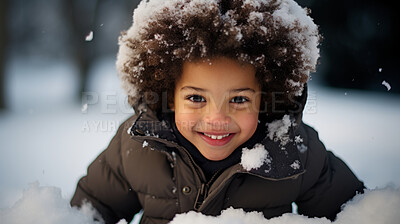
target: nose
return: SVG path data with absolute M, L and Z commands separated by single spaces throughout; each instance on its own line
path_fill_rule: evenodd
M 208 113 L 206 113 L 203 119 L 204 123 L 206 124 L 208 129 L 210 129 L 214 131 L 222 131 L 228 128 L 231 121 L 231 118 L 228 113 L 225 112 L 222 108 L 212 107 L 210 107 Z

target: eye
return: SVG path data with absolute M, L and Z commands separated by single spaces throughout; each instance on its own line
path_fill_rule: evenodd
M 230 103 L 232 103 L 241 104 L 249 101 L 250 100 L 246 97 L 242 96 L 235 96 L 237 97 L 233 97 L 230 101 Z
M 197 103 L 206 102 L 205 98 L 199 95 L 192 95 L 188 96 L 185 98 L 192 102 Z

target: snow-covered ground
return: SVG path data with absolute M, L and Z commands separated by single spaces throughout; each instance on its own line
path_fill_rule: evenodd
M 74 102 L 77 78 L 73 66 L 64 62 L 44 62 L 19 59 L 10 61 L 7 72 L 7 90 L 11 111 L 0 112 L 0 210 L 12 207 L 31 183 L 38 181 L 43 186 L 54 186 L 60 189 L 65 202 L 72 196 L 78 179 L 85 174 L 87 166 L 107 145 L 121 122 L 133 113 L 125 103 L 125 96 L 120 89 L 119 81 L 114 68 L 114 58 L 100 60 L 92 71 L 89 91 L 81 103 Z M 303 120 L 318 131 L 326 147 L 342 158 L 365 183 L 371 189 L 390 185 L 400 187 L 400 162 L 400 147 L 398 143 L 398 127 L 400 127 L 400 97 L 384 91 L 380 93 L 372 93 L 349 90 L 328 89 L 315 85 L 311 82 L 309 99 Z M 38 192 L 42 188 L 36 188 Z
M 382 223 L 393 224 L 398 223 L 400 216 L 398 209 L 400 206 L 400 191 L 392 189 L 382 189 L 378 190 L 368 191 L 361 195 L 357 195 L 354 199 L 347 203 L 337 217 L 333 222 L 325 218 L 310 218 L 295 214 L 284 214 L 282 216 L 266 220 L 261 212 L 251 212 L 247 213 L 240 209 L 229 208 L 223 211 L 219 217 L 206 216 L 195 212 L 189 212 L 185 214 L 176 215 L 170 224 L 185 224 L 189 223 L 194 224 L 233 224 L 231 223 L 238 224 L 352 224 L 356 223 L 369 224 L 384 224 Z
M 194 224 L 297 224 L 352 224 L 356 223 L 369 224 L 396 224 L 400 218 L 400 214 L 398 210 L 400 207 L 400 189 L 386 188 L 388 189 L 370 190 L 361 195 L 358 195 L 344 206 L 343 210 L 339 213 L 336 220 L 332 222 L 325 218 L 310 218 L 295 214 L 284 214 L 282 216 L 266 220 L 261 212 L 251 212 L 247 213 L 240 209 L 229 208 L 225 210 L 217 217 L 207 216 L 192 211 L 187 213 L 176 215 L 170 224 L 185 224 L 189 223 Z M 80 210 L 70 207 L 68 200 L 61 196 L 61 189 L 54 187 L 44 187 L 35 182 L 28 189 L 24 191 L 23 196 L 12 208 L 0 210 L 0 219 L 2 224 L 21 224 L 30 223 L 53 224 L 101 224 L 102 222 L 93 221 L 93 217 L 99 217 L 90 204 L 84 204 Z M 125 220 L 121 219 L 117 224 L 128 224 Z M 131 223 L 138 223 L 138 215 Z
M 361 180 L 363 180 L 368 188 L 383 187 L 389 185 L 400 186 L 400 175 L 397 170 L 400 170 L 400 146 L 396 139 L 399 137 L 398 127 L 400 127 L 400 97 L 386 92 L 386 88 L 382 86 L 382 93 L 372 93 L 353 90 L 347 90 L 327 89 L 317 86 L 310 86 L 309 98 L 304 117 L 305 122 L 313 127 L 319 132 L 320 138 L 324 143 L 327 149 L 332 151 L 343 159 L 353 170 Z
M 52 62 L 45 64 L 41 62 L 29 62 L 22 59 L 11 63 L 8 69 L 7 82 L 11 111 L 0 112 L 0 180 L 0 208 L 11 206 L 22 194 L 22 190 L 27 187 L 29 183 L 39 181 L 41 185 L 56 186 L 61 188 L 65 197 L 70 197 L 80 176 L 84 175 L 89 164 L 107 145 L 121 122 L 134 112 L 124 104 L 125 96 L 120 89 L 119 81 L 114 68 L 114 60 L 103 60 L 96 64 L 96 68 L 91 72 L 89 92 L 80 104 L 74 101 L 77 77 L 74 76 L 75 69 L 68 63 Z

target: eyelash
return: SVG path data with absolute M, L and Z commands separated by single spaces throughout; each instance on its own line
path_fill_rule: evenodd
M 193 103 L 199 103 L 206 102 L 204 97 L 203 97 L 199 95 L 193 94 L 194 95 L 190 95 L 185 98 Z M 194 100 L 195 97 L 199 99 L 199 97 L 201 101 L 198 101 Z
M 192 102 L 193 103 L 201 103 L 206 102 L 205 98 L 203 96 L 194 94 L 186 97 L 186 99 Z M 243 104 L 250 101 L 249 98 L 248 98 L 244 96 L 235 96 L 229 101 L 230 103 L 239 104 Z M 240 102 L 235 102 L 235 98 L 237 101 L 239 98 Z
M 247 97 L 241 96 L 237 96 L 233 97 L 230 101 L 230 103 L 241 104 L 243 104 L 250 101 Z M 235 99 L 240 99 L 240 102 L 234 102 Z

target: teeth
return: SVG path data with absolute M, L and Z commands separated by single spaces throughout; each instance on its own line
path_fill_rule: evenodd
M 216 139 L 220 140 L 221 139 L 230 135 L 231 134 L 219 135 L 211 135 L 204 133 L 203 132 L 204 135 L 210 138 L 215 140 Z

